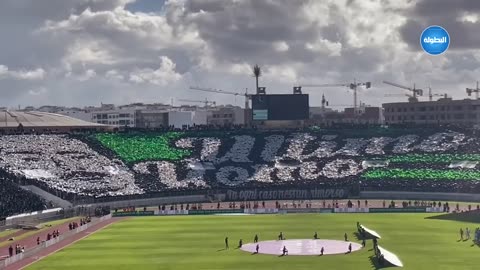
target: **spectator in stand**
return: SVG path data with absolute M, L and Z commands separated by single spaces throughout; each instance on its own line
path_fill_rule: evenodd
M 12 215 L 17 214 L 35 211 L 42 210 L 46 209 L 48 204 L 44 202 L 41 198 L 34 194 L 21 188 L 11 180 L 15 177 L 13 177 L 1 170 L 0 171 L 0 205 L 3 207 L 0 207 L 0 220 L 7 217 Z

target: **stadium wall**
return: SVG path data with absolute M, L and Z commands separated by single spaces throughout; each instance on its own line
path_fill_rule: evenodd
M 360 198 L 365 199 L 382 199 L 405 200 L 433 200 L 452 201 L 475 202 L 480 202 L 480 194 L 451 193 L 445 193 L 423 192 L 402 192 L 376 191 L 360 191 Z
M 64 209 L 60 208 L 56 208 L 54 209 L 49 209 L 41 211 L 37 211 L 29 213 L 25 213 L 13 216 L 7 217 L 5 221 L 5 225 L 9 226 L 16 225 L 20 225 L 25 224 L 32 223 L 39 220 L 44 220 L 55 219 L 61 216 L 63 217 L 62 210 Z
M 78 205 L 80 207 L 93 207 L 110 206 L 111 208 L 142 207 L 155 206 L 165 204 L 196 203 L 206 203 L 214 201 L 240 201 L 285 200 L 297 200 L 301 199 L 314 200 L 319 200 L 323 198 L 312 198 L 310 195 L 304 198 L 298 197 L 292 197 L 288 198 L 284 197 L 270 197 L 272 198 L 253 196 L 240 196 L 236 197 L 231 195 L 229 197 L 227 193 L 223 194 L 215 194 L 213 199 L 206 195 L 176 196 L 142 199 L 126 200 L 97 203 Z M 378 199 L 382 200 L 386 199 L 391 200 L 430 200 L 474 202 L 480 202 L 480 194 L 448 193 L 411 192 L 378 192 L 362 191 L 359 196 L 354 196 L 342 197 L 344 196 L 333 197 L 333 199 L 351 199 L 357 198 L 364 199 Z M 331 189 L 336 192 L 340 189 Z M 241 190 L 236 193 L 240 194 Z
M 81 205 L 78 206 L 93 207 L 109 206 L 112 208 L 138 207 L 151 206 L 155 205 L 183 203 L 199 203 L 208 201 L 206 195 L 193 195 L 191 196 L 182 196 L 164 197 L 143 199 L 127 200 L 116 201 L 97 203 Z
M 444 212 L 444 209 L 440 207 L 409 207 L 405 208 L 284 208 L 280 209 L 276 208 L 238 209 L 209 209 L 187 210 L 177 210 L 133 211 L 121 211 L 112 213 L 112 217 L 124 217 L 159 216 L 182 215 L 243 215 L 268 214 L 315 213 L 319 214 L 324 213 L 440 213 Z

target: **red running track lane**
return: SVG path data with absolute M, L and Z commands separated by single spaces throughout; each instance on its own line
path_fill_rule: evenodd
M 42 250 L 38 253 L 32 256 L 33 257 L 26 258 L 20 261 L 10 265 L 4 269 L 7 270 L 17 270 L 22 269 L 60 250 L 100 230 L 120 220 L 125 218 L 112 218 L 107 220 L 106 220 L 95 225 L 58 243 L 57 243 Z
M 49 233 L 51 234 L 54 230 L 58 230 L 61 235 L 69 230 L 68 225 L 71 222 L 76 222 L 80 225 L 80 217 L 79 219 L 67 221 L 61 224 L 50 227 L 46 227 L 46 229 L 33 235 L 23 239 L 16 241 L 10 241 L 7 245 L 0 248 L 0 257 L 4 256 L 9 255 L 9 250 L 10 244 L 14 249 L 16 244 L 18 244 L 25 247 L 25 250 L 28 250 L 37 246 L 37 237 L 40 237 L 40 241 L 46 241 L 47 235 Z

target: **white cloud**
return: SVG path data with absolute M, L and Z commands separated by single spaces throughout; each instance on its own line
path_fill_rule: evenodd
M 97 76 L 96 71 L 92 69 L 89 69 L 77 74 L 70 71 L 66 73 L 65 77 L 67 78 L 71 78 L 78 81 L 82 81 L 81 82 L 90 80 L 96 77 Z
M 7 67 L 4 65 L 0 65 L 0 76 L 3 76 L 7 74 L 8 72 L 8 67 Z
M 78 63 L 85 64 L 99 64 L 112 65 L 116 63 L 121 61 L 121 59 L 115 59 L 111 53 L 108 49 L 108 44 L 103 45 L 98 41 L 91 41 L 79 40 L 74 43 L 68 50 L 66 55 L 63 60 L 64 63 L 71 65 Z
M 476 23 L 480 21 L 480 15 L 476 13 L 470 12 L 466 12 L 462 14 L 462 15 L 459 19 L 459 21 L 463 22 Z
M 278 81 L 286 83 L 288 83 L 290 87 L 292 84 L 298 80 L 296 69 L 294 66 L 288 66 L 285 65 L 281 66 L 268 66 L 264 68 L 264 77 L 268 80 Z
M 138 69 L 129 74 L 130 76 L 129 80 L 135 83 L 149 83 L 157 85 L 165 86 L 169 83 L 172 83 L 179 80 L 181 77 L 181 75 L 175 72 L 175 63 L 172 62 L 172 60 L 165 56 L 161 56 L 160 59 L 160 65 L 158 69 L 154 70 L 150 68 Z
M 106 72 L 105 76 L 107 79 L 116 80 L 124 80 L 124 75 L 120 74 L 117 70 L 110 70 Z
M 305 45 L 307 49 L 312 51 L 315 52 L 320 52 L 325 54 L 329 56 L 339 56 L 341 53 L 342 48 L 342 44 L 339 42 L 332 42 L 328 40 L 322 39 L 320 39 L 312 43 L 308 42 Z
M 273 43 L 273 47 L 276 51 L 280 52 L 284 52 L 288 51 L 289 47 L 289 45 L 284 41 L 278 41 Z
M 42 95 L 46 93 L 47 93 L 47 89 L 44 87 L 38 87 L 40 88 L 32 89 L 31 89 L 28 91 L 29 95 L 36 96 Z
M 230 69 L 229 69 L 232 74 L 241 75 L 251 75 L 252 73 L 252 66 L 247 63 L 243 63 L 239 64 L 235 63 L 230 66 Z
M 20 80 L 40 80 L 44 78 L 46 74 L 45 70 L 41 68 L 39 68 L 32 70 L 20 69 L 22 70 L 9 70 L 9 68 L 8 67 L 4 65 L 0 65 L 0 80 L 3 76 L 3 78 L 10 78 Z
M 397 89 L 388 88 L 380 82 L 385 79 L 409 85 L 415 82 L 420 85 L 430 84 L 434 87 L 462 97 L 465 84 L 473 85 L 480 76 L 478 49 L 452 48 L 443 55 L 434 57 L 425 54 L 417 47 L 419 31 L 429 14 L 417 13 L 422 4 L 424 11 L 442 15 L 446 23 L 462 24 L 473 31 L 480 22 L 477 14 L 458 3 L 452 16 L 450 10 L 434 0 L 375 0 L 367 1 L 333 0 L 320 1 L 312 0 L 242 0 L 177 0 L 167 1 L 162 12 L 129 12 L 124 5 L 134 0 L 51 0 L 53 5 L 42 5 L 36 0 L 21 0 L 25 7 L 21 14 L 16 0 L 0 1 L 0 34 L 5 38 L 0 45 L 0 88 L 4 90 L 1 106 L 48 103 L 78 105 L 97 104 L 101 101 L 114 103 L 144 101 L 169 102 L 170 97 L 213 99 L 218 103 L 233 102 L 243 106 L 242 98 L 186 90 L 190 84 L 242 92 L 245 88 L 254 89 L 251 66 L 258 63 L 265 73 L 260 82 L 269 93 L 290 92 L 294 82 L 342 83 L 358 78 L 375 82 L 370 93 L 360 93 L 361 100 L 376 106 L 386 93 L 398 93 Z M 351 97 L 348 92 L 335 89 L 310 92 L 312 105 L 317 105 L 324 91 L 331 104 L 342 104 Z M 413 23 L 406 32 L 405 26 L 415 17 L 419 25 Z M 462 35 L 454 28 L 448 28 L 452 35 Z M 165 89 L 165 94 L 158 95 L 158 85 Z

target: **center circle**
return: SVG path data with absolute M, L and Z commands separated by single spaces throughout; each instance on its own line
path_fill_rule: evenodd
M 320 239 L 293 239 L 289 240 L 277 240 L 263 241 L 256 243 L 248 243 L 243 245 L 240 249 L 247 252 L 256 253 L 257 243 L 259 247 L 258 254 L 282 255 L 284 246 L 288 251 L 288 255 L 293 255 L 297 256 L 302 255 L 320 255 L 322 247 L 324 248 L 323 255 L 344 254 L 349 252 L 349 246 L 351 243 L 351 252 L 357 251 L 361 249 L 362 245 L 352 242 L 336 240 Z

